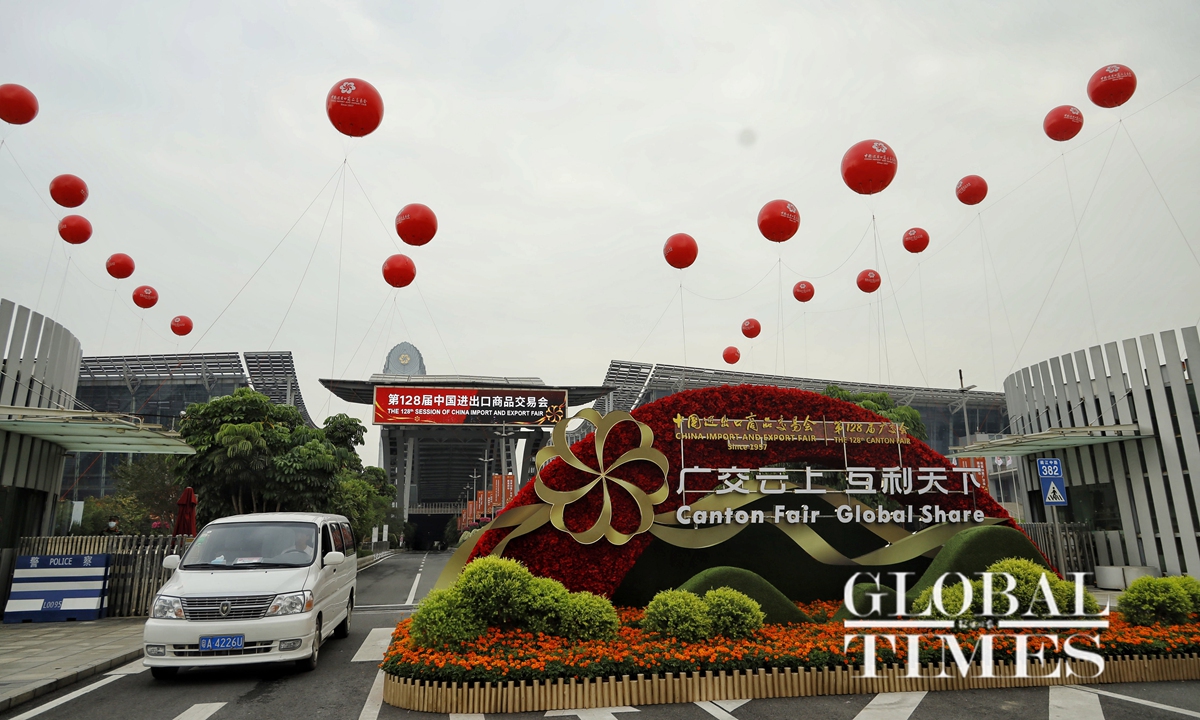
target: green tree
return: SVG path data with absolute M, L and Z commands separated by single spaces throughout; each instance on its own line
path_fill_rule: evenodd
M 266 396 L 247 388 L 239 388 L 232 395 L 190 405 L 180 423 L 179 430 L 184 440 L 196 450 L 196 454 L 182 459 L 178 477 L 195 488 L 200 498 L 199 510 L 203 519 L 250 512 L 279 511 L 318 511 L 326 509 L 330 495 L 336 487 L 336 475 L 342 464 L 355 462 L 325 438 L 324 430 L 308 427 L 297 409 L 291 406 L 272 404 Z
M 151 454 L 135 456 L 132 461 L 121 464 L 115 471 L 117 482 L 117 496 L 124 498 L 129 498 L 147 519 L 148 529 L 152 534 L 172 533 L 178 508 L 178 500 L 183 488 L 176 475 L 177 457 L 172 455 Z M 126 532 L 131 531 L 132 527 L 126 527 Z
M 831 383 L 825 388 L 824 395 L 852 403 L 878 414 L 896 423 L 903 423 L 908 433 L 915 438 L 923 441 L 928 439 L 927 430 L 918 411 L 910 406 L 897 406 L 889 394 L 885 392 L 875 392 L 855 393 L 845 390 Z

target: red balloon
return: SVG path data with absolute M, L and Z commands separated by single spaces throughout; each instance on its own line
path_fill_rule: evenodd
M 1137 79 L 1132 70 L 1126 66 L 1118 64 L 1112 64 L 1097 70 L 1090 79 L 1087 88 L 1088 95 L 1094 104 L 1106 108 L 1118 107 L 1128 101 L 1135 92 L 1137 85 Z
M 785 200 L 774 200 L 764 205 L 757 218 L 759 230 L 765 238 L 773 242 L 783 242 L 794 236 L 798 229 L 800 222 L 800 217 L 797 209 L 793 204 Z
M 873 293 L 881 286 L 881 276 L 874 270 L 868 269 L 860 272 L 857 278 L 857 285 L 859 289 L 865 293 Z
M 1069 105 L 1063 105 L 1052 109 L 1046 116 L 1043 123 L 1043 130 L 1049 138 L 1055 141 L 1066 141 L 1072 139 L 1081 131 L 1083 124 L 1083 116 L 1079 108 Z
M 76 175 L 64 174 L 56 177 L 51 181 L 49 189 L 52 199 L 58 204 L 64 207 L 75 208 L 84 203 L 88 197 L 88 189 L 86 183 Z
M 740 352 L 736 347 L 730 346 L 725 349 L 722 356 L 726 363 L 731 364 L 737 363 L 740 359 Z
M 438 226 L 437 219 L 433 211 L 425 205 L 418 203 L 412 203 L 403 207 L 397 215 L 395 221 L 396 231 L 405 244 L 420 246 L 428 243 L 435 236 Z
M 77 215 L 67 215 L 59 223 L 58 230 L 61 238 L 68 243 L 78 245 L 86 242 L 91 237 L 93 230 L 91 223 L 84 217 Z
M 179 336 L 184 336 L 189 334 L 193 328 L 193 322 L 189 317 L 181 315 L 172 319 L 170 326 L 173 333 Z
M 841 165 L 842 176 L 847 186 L 855 192 L 866 195 L 878 193 L 886 188 L 894 179 L 897 169 L 897 157 L 887 144 L 877 140 L 865 140 L 852 146 L 843 157 Z
M 761 323 L 755 319 L 751 318 L 743 321 L 741 328 L 743 335 L 748 338 L 755 338 L 761 333 Z
M 696 260 L 698 253 L 698 246 L 693 237 L 684 233 L 678 233 L 669 237 L 664 246 L 663 252 L 666 260 L 673 268 L 683 269 L 692 265 Z
M 383 276 L 386 282 L 390 285 L 397 288 L 405 287 L 412 283 L 415 278 L 416 270 L 414 262 L 404 254 L 396 254 L 387 258 L 382 268 Z
M 975 205 L 983 201 L 987 195 L 988 189 L 986 181 L 981 177 L 977 175 L 969 175 L 962 178 L 958 183 L 956 187 L 956 195 L 961 202 L 967 205 Z
M 924 229 L 917 227 L 910 229 L 904 234 L 903 241 L 904 248 L 911 253 L 919 253 L 925 250 L 928 246 L 930 237 Z
M 39 109 L 39 104 L 33 93 L 23 86 L 15 84 L 0 84 L 0 119 L 10 124 L 19 125 L 29 123 L 37 116 Z
M 116 253 L 109 257 L 106 263 L 106 269 L 110 276 L 119 279 L 124 279 L 130 277 L 133 273 L 135 269 L 135 264 L 133 260 L 129 255 L 122 253 Z
M 796 283 L 793 289 L 793 294 L 796 300 L 803 302 L 808 302 L 815 296 L 815 288 L 809 281 L 801 281 Z
M 133 293 L 133 300 L 135 304 L 142 308 L 147 309 L 152 307 L 158 302 L 159 296 L 157 291 L 153 288 L 147 285 L 143 285 L 136 288 Z
M 384 111 L 382 98 L 376 89 L 368 82 L 355 78 L 348 78 L 334 85 L 328 93 L 326 105 L 327 114 L 332 124 L 339 132 L 352 137 L 360 137 L 370 134 L 381 124 Z

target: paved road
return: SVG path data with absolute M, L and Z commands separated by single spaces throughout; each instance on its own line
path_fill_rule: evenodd
M 300 673 L 289 665 L 244 666 L 224 669 L 190 669 L 170 681 L 156 681 L 142 668 L 140 660 L 116 671 L 45 696 L 0 715 L 0 720 L 117 720 L 206 720 L 264 719 L 305 720 L 312 718 L 359 718 L 366 707 L 381 703 L 382 683 L 373 694 L 383 650 L 397 622 L 408 613 L 399 606 L 420 600 L 431 590 L 450 553 L 400 553 L 362 572 L 358 578 L 357 603 L 350 638 L 328 639 L 322 647 L 319 667 L 311 673 Z M 368 712 L 365 720 L 374 720 L 378 715 Z
M 217 670 L 189 669 L 170 682 L 154 681 L 138 662 L 1 714 L 0 720 L 253 720 L 308 720 L 312 718 L 344 718 L 350 720 L 424 720 L 443 716 L 401 710 L 381 704 L 382 680 L 377 666 L 394 625 L 407 613 L 401 607 L 426 596 L 449 557 L 449 553 L 396 555 L 359 574 L 358 603 L 350 638 L 329 641 L 322 648 L 320 666 L 311 673 L 301 673 L 289 667 L 255 666 Z M 701 703 L 520 714 L 505 718 L 577 717 L 584 720 L 726 720 L 819 718 L 823 720 L 930 720 L 936 718 L 1051 720 L 1146 720 L 1200 718 L 1200 682 L 1092 686 L 1086 689 L 1041 688 L 930 693 L 910 693 Z M 479 716 L 452 716 L 447 720 L 486 720 Z

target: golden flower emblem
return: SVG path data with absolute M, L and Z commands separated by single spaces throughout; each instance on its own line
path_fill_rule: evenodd
M 551 505 L 550 522 L 556 529 L 570 534 L 578 543 L 591 544 L 603 537 L 615 545 L 625 544 L 634 536 L 650 529 L 654 522 L 653 506 L 664 501 L 670 495 L 666 478 L 670 464 L 665 455 L 653 447 L 653 431 L 649 426 L 636 420 L 630 413 L 618 411 L 602 416 L 595 410 L 583 409 L 570 418 L 586 420 L 595 427 L 594 435 L 598 468 L 592 468 L 574 455 L 566 439 L 566 429 L 570 419 L 558 422 L 552 432 L 552 444 L 540 450 L 536 456 L 537 472 L 535 490 L 539 498 Z M 599 517 L 589 529 L 581 532 L 570 531 L 566 525 L 564 515 L 567 506 L 583 498 L 598 485 L 602 486 L 603 504 Z M 543 465 L 557 457 L 571 467 L 593 476 L 592 480 L 582 487 L 567 491 L 554 490 L 545 485 L 539 472 Z M 627 534 L 618 531 L 612 525 L 612 501 L 609 487 L 610 483 L 618 486 L 630 495 L 638 506 L 639 526 L 633 533 Z M 648 493 L 632 483 L 611 474 L 619 468 L 633 461 L 649 461 L 662 471 L 662 481 L 653 492 Z M 638 427 L 640 434 L 638 447 L 625 451 L 609 464 L 605 460 L 604 445 L 610 431 L 620 422 L 632 422 Z

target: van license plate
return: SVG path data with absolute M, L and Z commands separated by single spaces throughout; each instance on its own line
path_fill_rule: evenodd
M 244 650 L 244 635 L 222 635 L 220 636 L 203 636 L 199 638 L 199 650 L 203 651 Z

